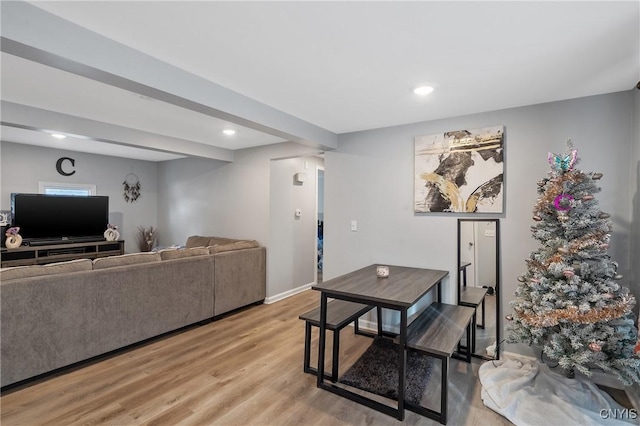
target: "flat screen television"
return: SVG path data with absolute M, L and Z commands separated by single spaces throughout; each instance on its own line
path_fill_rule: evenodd
M 104 239 L 103 233 L 108 228 L 108 196 L 75 196 L 14 193 L 11 197 L 11 225 L 20 227 L 20 233 L 25 243 L 33 244 L 42 243 L 94 241 Z

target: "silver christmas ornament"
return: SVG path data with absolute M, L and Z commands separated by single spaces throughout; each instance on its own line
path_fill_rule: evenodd
M 602 178 L 603 176 L 603 174 L 601 173 L 595 173 L 592 175 L 592 179 L 594 180 L 598 180 Z

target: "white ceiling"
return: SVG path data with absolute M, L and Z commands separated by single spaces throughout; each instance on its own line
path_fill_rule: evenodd
M 151 162 L 196 153 L 180 148 L 195 143 L 231 150 L 292 140 L 331 149 L 331 142 L 313 140 L 318 128 L 337 134 L 632 89 L 640 79 L 640 9 L 638 1 L 616 2 L 482 2 L 282 2 L 58 1 L 31 3 L 41 9 L 186 72 L 184 80 L 171 79 L 172 88 L 159 88 L 167 93 L 177 93 L 201 106 L 216 103 L 215 108 L 185 108 L 158 95 L 157 99 L 50 66 L 54 61 L 44 60 L 39 63 L 8 53 L 2 53 L 2 100 L 129 129 L 167 138 L 160 152 L 154 152 Z M 224 106 L 218 97 L 193 94 L 190 99 L 184 95 L 190 83 L 187 73 L 232 91 Z M 28 33 L 16 41 L 43 49 L 64 57 L 63 37 L 57 51 L 55 34 L 47 33 L 42 26 L 32 25 L 27 31 L 42 33 L 31 39 Z M 92 139 L 117 143 L 121 149 L 137 148 L 135 132 L 128 141 L 121 130 L 117 139 L 87 134 L 80 144 L 86 149 Z M 3 126 L 2 139 L 29 144 L 28 130 L 13 132 Z M 427 98 L 417 98 L 410 90 L 419 84 L 431 84 L 436 90 Z M 126 79 L 127 63 L 114 64 L 121 57 L 111 56 L 110 73 L 120 64 Z M 221 129 L 232 126 L 238 133 L 232 138 L 222 136 Z M 82 63 L 82 54 L 89 61 L 90 52 L 79 52 L 72 60 Z M 5 33 L 3 20 L 2 36 L 13 40 L 15 31 Z M 253 106 L 263 112 L 249 116 Z M 156 75 L 148 74 L 150 83 Z

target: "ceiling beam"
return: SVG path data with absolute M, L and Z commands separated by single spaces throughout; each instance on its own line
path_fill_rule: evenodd
M 194 111 L 311 147 L 328 150 L 337 148 L 337 138 L 336 134 L 240 94 L 93 32 L 22 1 L 1 2 L 1 20 L 2 36 L 0 47 L 3 52 L 36 62 Z
M 10 102 L 2 101 L 0 105 L 2 112 L 2 118 L 0 125 L 50 133 L 63 133 L 73 137 L 101 142 L 146 149 L 174 154 L 214 159 L 228 162 L 232 162 L 234 157 L 233 151 L 200 143 L 142 131 L 130 128 L 37 108 Z

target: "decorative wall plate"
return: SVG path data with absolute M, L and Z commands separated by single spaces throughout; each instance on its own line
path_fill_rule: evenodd
M 141 187 L 138 176 L 133 173 L 127 174 L 123 183 L 124 191 L 123 196 L 126 202 L 132 203 L 140 197 L 141 193 L 140 191 Z

